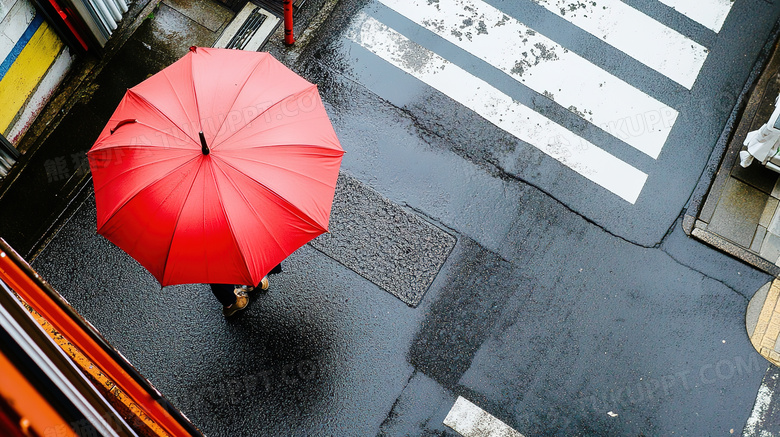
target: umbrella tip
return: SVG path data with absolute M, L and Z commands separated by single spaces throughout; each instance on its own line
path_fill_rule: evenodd
M 202 147 L 202 153 L 204 156 L 209 154 L 211 152 L 210 151 L 207 145 L 204 134 L 201 130 L 199 133 L 200 142 Z
M 196 46 L 190 46 L 189 49 L 190 51 L 195 52 L 196 52 L 196 51 L 198 47 Z

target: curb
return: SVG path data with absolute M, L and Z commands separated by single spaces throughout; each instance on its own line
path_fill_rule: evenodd
M 685 233 L 756 268 L 776 277 L 780 277 L 780 267 L 764 259 L 752 252 L 716 234 L 706 230 L 706 223 L 700 220 L 705 206 L 715 209 L 706 204 L 710 194 L 719 196 L 743 145 L 737 139 L 745 136 L 756 113 L 766 85 L 774 74 L 769 74 L 770 66 L 780 67 L 780 21 L 773 29 L 756 62 L 719 137 L 689 201 L 682 220 L 682 226 Z M 773 73 L 778 68 L 772 68 Z
M 303 53 L 307 48 L 312 39 L 317 35 L 320 29 L 331 16 L 340 2 L 340 0 L 324 0 L 318 11 L 307 19 L 303 17 L 304 23 L 292 47 L 284 44 L 284 26 L 280 26 L 272 35 L 268 42 L 273 45 L 275 57 L 283 56 L 287 64 L 296 64 Z

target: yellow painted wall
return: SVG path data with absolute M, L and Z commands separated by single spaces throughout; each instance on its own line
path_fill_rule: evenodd
M 44 21 L 24 48 L 6 74 L 0 82 L 0 132 L 6 131 L 44 76 L 63 48 L 63 43 L 50 26 Z

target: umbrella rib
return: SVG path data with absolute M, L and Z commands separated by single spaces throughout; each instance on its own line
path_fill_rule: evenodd
M 167 161 L 171 161 L 181 158 L 179 157 L 172 157 L 170 158 L 157 160 L 131 168 L 129 168 L 122 172 L 117 174 L 113 177 L 105 182 L 101 188 L 101 190 L 112 182 L 119 177 L 126 174 L 148 166 L 156 164 L 163 163 Z M 173 170 L 172 171 L 162 176 L 162 177 L 166 177 L 171 174 Z M 182 164 L 185 165 L 192 160 L 191 159 Z M 153 183 L 159 181 L 161 178 L 151 182 Z M 181 168 L 180 166 L 175 169 Z
M 233 243 L 238 250 L 237 251 L 241 259 L 243 265 L 246 269 L 251 279 L 251 274 L 245 257 L 243 252 L 240 248 L 240 245 L 236 237 L 236 234 L 233 228 L 232 223 L 228 218 L 228 214 L 225 207 L 225 203 L 222 197 L 216 178 L 212 178 L 212 183 L 213 181 L 215 191 L 219 200 L 220 207 L 228 224 L 228 227 L 230 231 L 230 236 Z M 204 207 L 203 212 L 203 221 L 206 222 L 206 213 Z M 212 173 L 217 166 L 213 164 L 212 169 Z M 254 284 L 243 284 L 246 285 L 256 285 Z M 206 256 L 208 257 L 208 252 L 206 252 Z
M 164 178 L 172 174 L 199 157 L 197 155 L 178 166 L 162 175 L 161 175 L 154 180 L 144 186 L 144 187 L 133 194 L 113 211 L 113 213 L 105 220 L 104 225 L 108 223 L 122 208 L 130 202 L 137 196 L 147 187 L 153 184 L 158 182 Z M 105 188 L 109 183 L 105 183 L 101 189 Z M 111 181 L 115 180 L 117 178 L 112 178 Z M 151 165 L 152 163 L 143 165 Z M 161 161 L 155 161 L 156 163 Z
M 275 130 L 280 129 L 289 129 L 292 125 L 288 124 L 286 125 L 276 125 L 269 128 L 265 129 L 260 133 L 267 134 Z M 267 145 L 259 144 L 257 145 L 241 147 L 248 149 L 266 147 L 286 146 L 291 144 L 269 144 Z M 332 147 L 326 147 L 321 144 L 300 144 L 303 146 L 308 146 L 319 147 L 324 149 L 339 150 L 343 151 L 339 145 L 339 149 Z M 327 115 L 325 115 L 321 118 L 326 118 L 327 120 Z M 308 123 L 312 120 L 307 120 Z
M 288 98 L 301 93 L 307 91 L 313 87 L 316 88 L 316 85 L 310 83 L 310 86 L 303 89 L 297 92 L 289 94 L 281 99 L 258 114 L 242 126 L 237 129 L 227 137 L 221 140 L 219 144 L 222 144 L 244 129 L 247 126 L 251 125 L 253 122 L 273 108 L 279 105 Z
M 239 173 L 257 182 L 259 186 L 263 187 L 266 191 L 274 196 L 282 202 L 286 206 L 285 209 L 292 213 L 297 217 L 311 226 L 319 229 L 324 232 L 328 232 L 322 226 L 278 193 L 262 183 L 258 181 L 224 160 L 219 160 Z M 240 191 L 242 197 L 251 208 L 251 203 L 243 195 Z M 253 212 L 258 215 L 254 208 L 252 207 Z
M 299 175 L 310 180 L 326 186 L 330 188 L 330 185 L 311 176 L 300 171 L 294 169 L 271 163 L 241 156 L 236 156 L 232 159 L 238 159 L 256 163 L 261 164 L 280 169 L 284 170 L 291 173 Z M 231 165 L 231 167 L 240 172 L 251 179 L 257 180 L 250 175 Z M 322 154 L 325 156 L 331 157 L 333 155 L 328 155 Z
M 170 258 L 171 249 L 181 217 L 183 210 L 183 204 L 177 214 L 176 221 L 172 231 L 170 239 L 168 243 L 168 247 L 165 253 L 165 259 L 163 264 L 163 268 L 162 275 L 164 281 L 165 279 L 166 272 L 168 268 L 168 262 Z M 203 166 L 203 162 L 201 162 L 201 165 L 199 165 L 196 173 L 193 177 L 189 187 L 186 195 L 183 197 L 185 205 L 188 199 L 196 180 L 198 179 L 198 175 L 201 171 Z
M 154 105 L 151 102 L 141 95 L 136 93 L 131 89 L 127 92 L 131 92 L 150 107 L 156 111 L 166 119 L 187 137 L 191 139 L 194 143 L 199 144 L 199 140 L 195 140 L 167 115 Z
M 161 285 L 165 282 L 165 271 L 167 267 L 168 255 L 170 251 L 170 247 L 172 243 L 173 235 L 172 234 L 168 252 L 166 256 L 165 262 L 163 266 L 163 270 L 160 279 L 152 271 L 152 273 Z M 162 202 L 158 203 L 157 208 L 155 212 L 160 210 L 165 202 L 173 193 L 171 190 Z M 131 250 L 125 252 L 129 253 L 134 252 L 137 245 L 140 240 L 140 235 L 134 241 L 133 245 Z M 115 212 L 105 221 L 104 226 L 109 222 L 122 207 L 120 207 L 115 210 Z M 140 193 L 140 191 L 131 196 L 131 198 L 124 202 L 122 206 L 126 205 L 131 200 Z M 181 211 L 177 217 L 177 225 L 180 217 Z M 193 178 L 193 182 L 197 178 Z M 100 229 L 98 229 L 98 233 L 100 233 Z M 191 190 L 192 184 L 190 188 Z
M 143 122 L 137 120 L 136 124 L 146 127 L 154 131 L 159 132 L 175 140 L 180 140 L 181 138 L 176 136 L 171 133 Z M 131 145 L 120 145 L 112 147 L 113 148 L 127 147 L 152 148 L 159 147 L 158 145 L 150 144 L 143 144 Z M 166 149 L 188 150 L 192 150 L 191 148 L 179 147 L 172 147 L 169 145 L 162 145 Z M 108 136 L 101 141 L 106 141 L 112 137 Z
M 231 104 L 227 113 L 228 114 L 232 113 L 233 108 L 241 93 L 245 87 L 249 79 L 254 73 L 258 68 L 262 62 L 258 61 L 252 69 L 252 71 L 247 75 L 245 80 L 241 87 L 236 94 Z M 215 138 L 221 130 L 228 118 L 227 115 L 214 133 Z M 212 146 L 213 148 L 223 143 L 221 142 Z M 268 58 L 266 57 L 262 60 L 267 60 Z
M 261 214 L 259 214 L 255 208 L 236 184 L 219 165 L 213 166 L 218 168 L 234 189 L 244 201 L 244 202 L 250 209 L 255 216 L 262 224 L 272 238 L 274 242 L 281 251 L 284 251 L 284 248 L 275 235 L 269 229 L 266 222 L 263 218 Z M 238 241 L 236 237 L 236 233 L 234 229 L 231 221 L 228 221 L 230 225 L 231 236 L 238 247 Z M 224 202 L 221 196 L 221 191 L 217 189 L 218 196 L 220 197 L 220 203 L 227 218 L 228 216 L 227 212 L 224 207 Z M 245 265 L 247 264 L 243 252 L 239 251 Z M 226 163 L 228 165 L 232 168 L 234 167 Z
M 202 132 L 201 118 L 200 109 L 197 92 L 195 86 L 195 76 L 193 58 L 198 51 L 192 51 L 187 54 L 191 55 L 190 60 L 190 71 L 191 83 L 193 95 L 195 102 L 195 106 L 197 114 L 198 131 Z M 195 142 L 199 144 L 199 140 Z
M 262 223 L 264 228 L 268 231 L 268 235 L 270 235 L 277 246 L 281 251 L 284 251 L 284 248 L 275 234 L 271 232 L 267 223 L 262 216 L 251 203 L 235 184 L 231 181 L 230 183 L 239 194 L 246 204 L 250 209 L 255 217 Z M 231 235 L 232 233 L 235 240 L 235 232 L 231 226 Z
M 342 155 L 345 153 L 343 149 L 337 148 L 328 147 L 318 144 L 291 143 L 285 143 L 281 144 L 261 144 L 250 146 L 242 147 L 241 150 L 247 150 L 267 148 L 280 148 L 289 147 L 314 148 L 326 151 L 332 151 L 338 153 Z
M 185 106 L 181 100 L 181 99 L 168 75 L 168 73 L 166 69 L 162 70 L 164 76 L 170 85 L 170 87 L 177 99 L 177 101 L 180 105 L 180 107 L 183 111 L 188 117 L 189 119 L 189 114 L 186 107 Z M 196 110 L 197 108 L 197 98 L 196 100 Z M 193 141 L 194 141 L 194 139 L 190 137 Z

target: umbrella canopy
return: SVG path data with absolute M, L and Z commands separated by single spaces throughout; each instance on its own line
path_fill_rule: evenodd
M 301 246 L 327 230 L 335 187 L 343 152 L 323 105 L 316 86 L 305 80 L 266 53 L 194 47 L 183 58 L 133 88 L 129 89 L 88 155 L 95 191 L 98 232 L 129 254 L 154 275 L 162 286 L 185 283 L 257 284 L 268 271 Z

